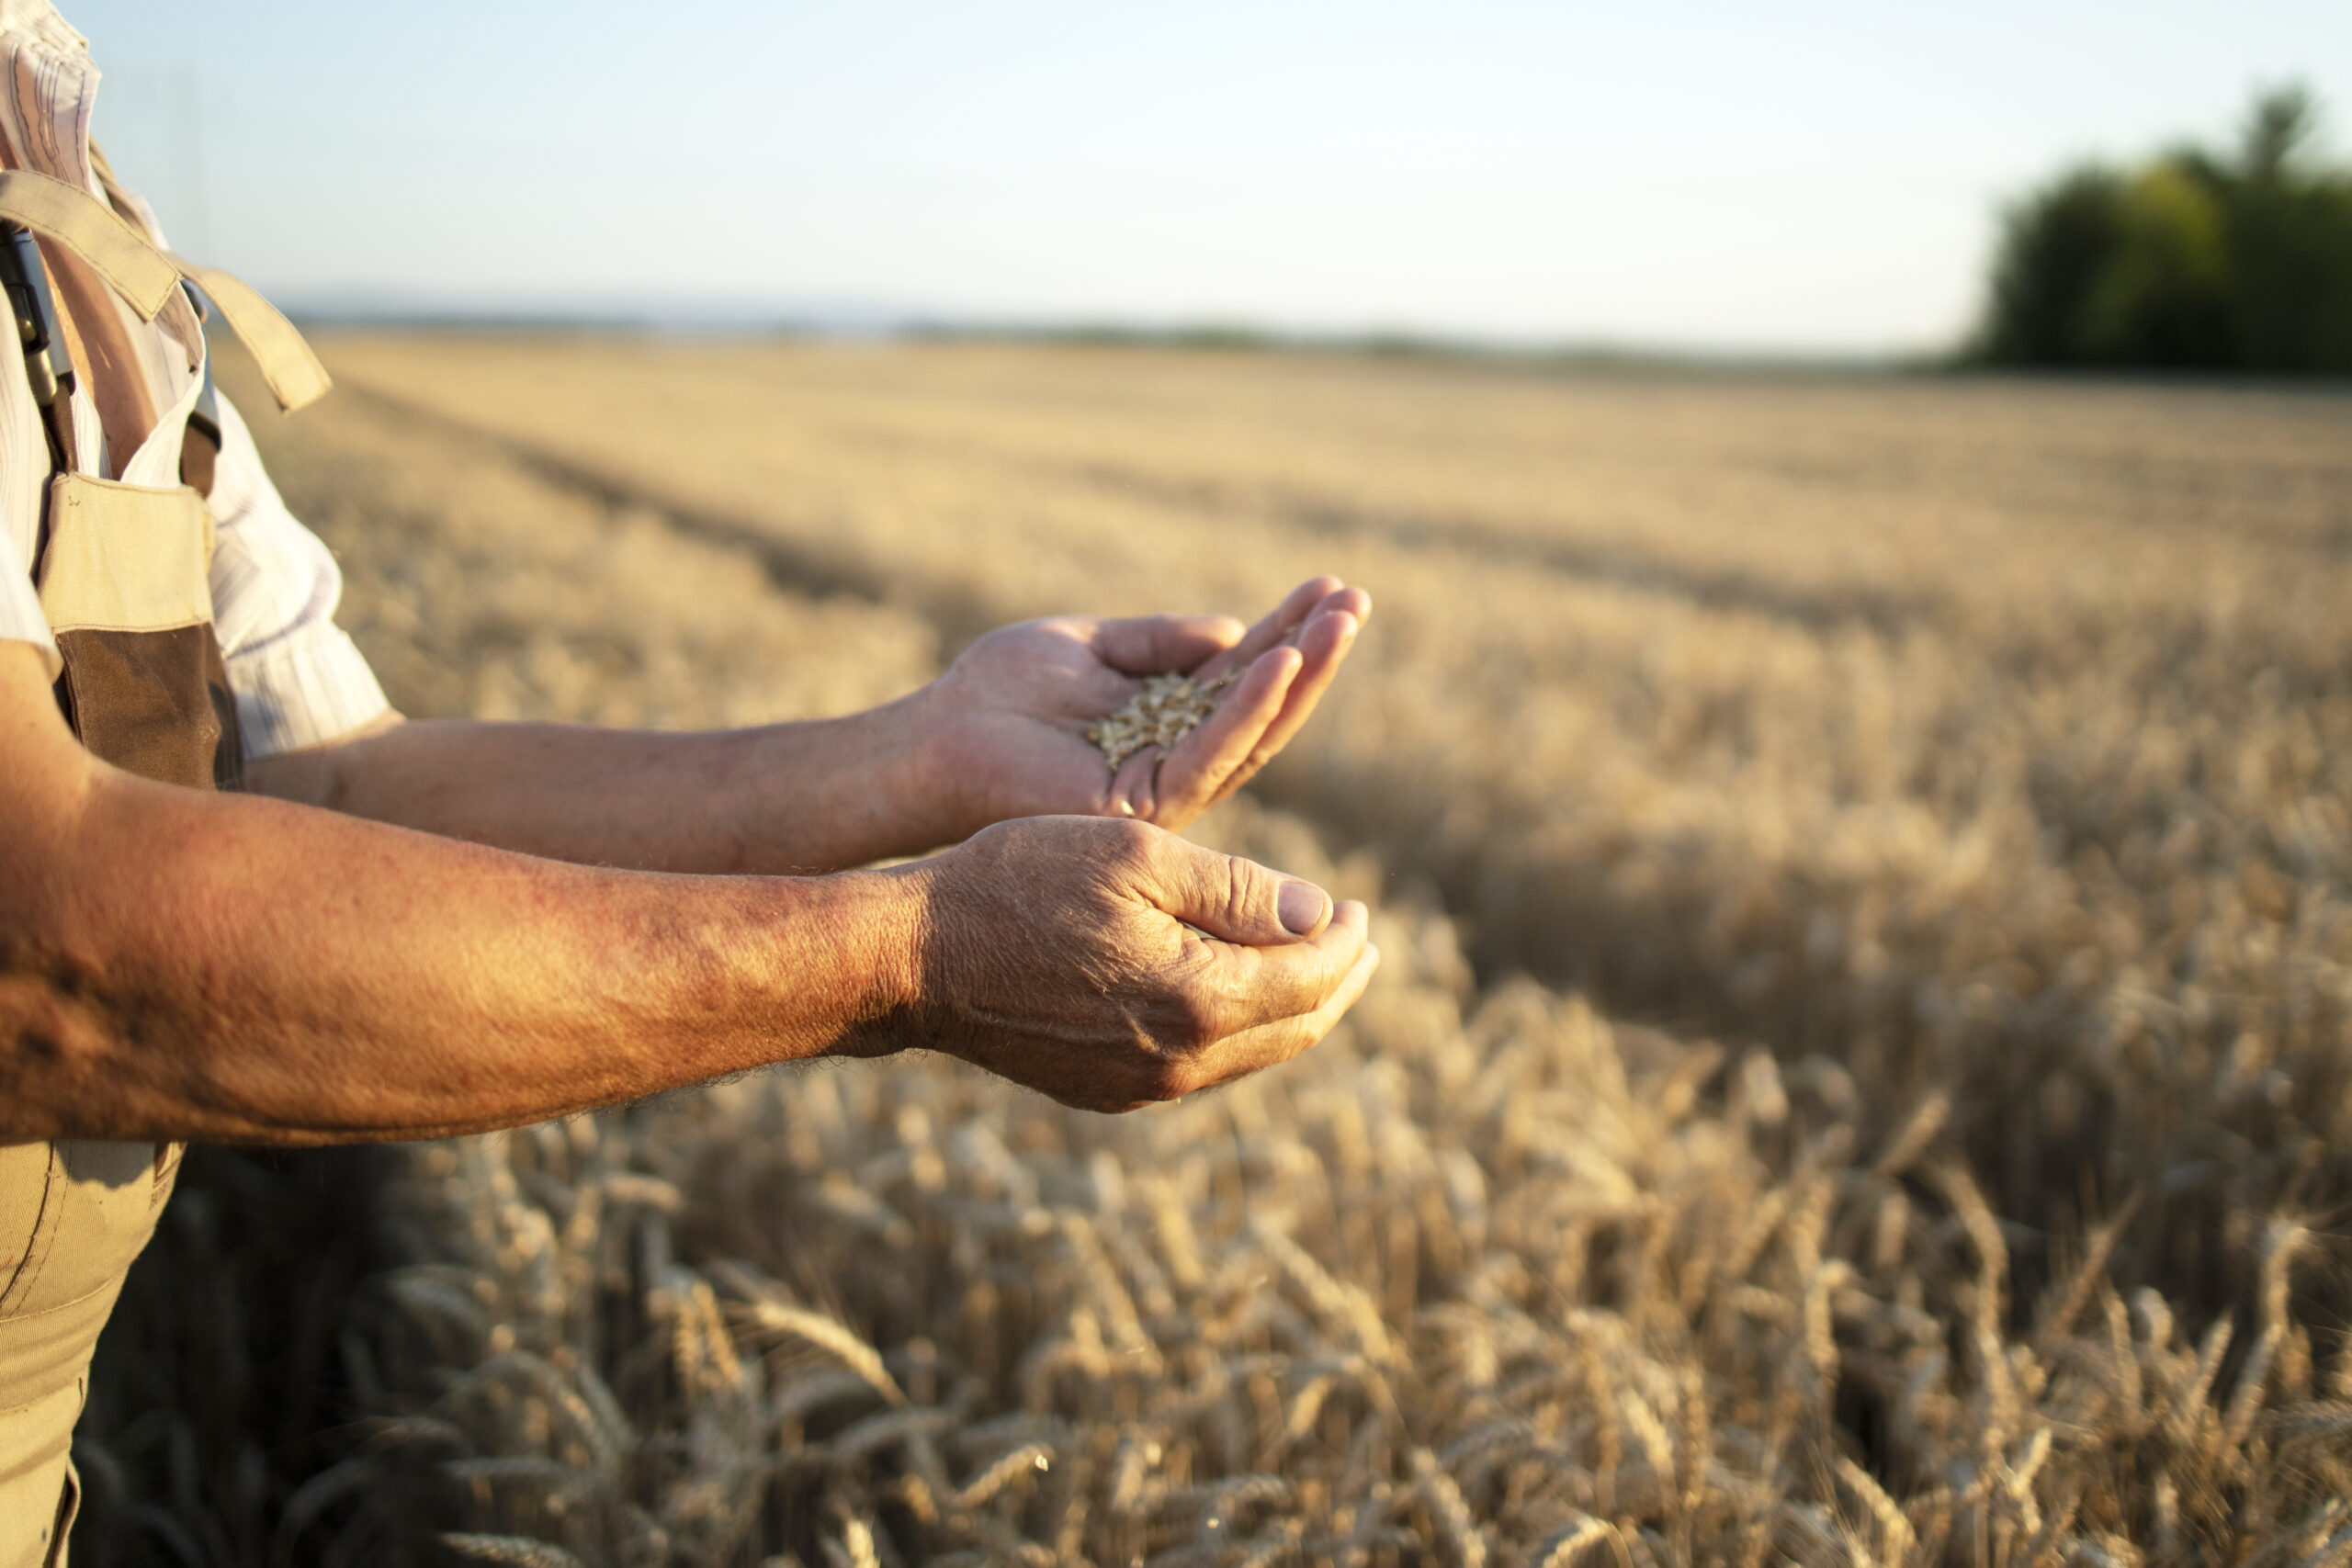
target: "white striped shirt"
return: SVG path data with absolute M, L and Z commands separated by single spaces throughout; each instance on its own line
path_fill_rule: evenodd
M 381 716 L 390 705 L 362 654 L 333 620 L 343 590 L 340 571 L 326 547 L 288 512 L 267 475 L 243 421 L 224 396 L 217 400 L 223 444 L 209 503 L 218 530 L 209 583 L 217 634 L 238 705 L 246 755 L 258 757 L 330 740 Z M 82 39 L 46 0 L 0 0 L 0 123 L 16 162 L 103 196 L 89 159 L 86 130 L 99 75 Z M 0 353 L 0 637 L 40 648 L 52 679 L 62 668 L 30 573 L 51 458 L 28 377 L 8 354 Z M 120 463 L 107 452 L 94 400 L 78 387 L 71 402 L 82 467 L 91 474 L 156 486 L 176 485 L 184 413 L 201 388 L 202 335 L 185 299 L 175 297 L 153 323 L 143 323 L 118 301 L 162 418 L 141 449 Z M 138 205 L 150 241 L 164 248 L 152 214 Z

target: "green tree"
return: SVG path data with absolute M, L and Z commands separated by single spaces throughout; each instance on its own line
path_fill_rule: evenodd
M 2078 341 L 2077 328 L 2091 296 L 2120 246 L 2123 212 L 2122 180 L 2111 169 L 2086 165 L 2070 172 L 2009 213 L 1996 270 L 1992 307 L 1982 349 L 1985 357 L 2003 364 L 2064 366 L 2086 363 L 2086 346 Z
M 2258 106 L 2248 131 L 2241 176 L 2227 187 L 2233 270 L 2233 326 L 2242 362 L 2254 369 L 2352 370 L 2352 171 L 2319 168 L 2310 152 L 2318 117 L 2315 103 L 2306 92 L 2290 90 L 2267 96 Z
M 2288 88 L 2259 97 L 2234 157 L 2181 149 L 2128 173 L 2096 164 L 2074 168 L 2010 209 L 1975 355 L 1997 364 L 2280 372 L 2352 372 L 2352 175 L 2321 165 L 2312 152 L 2318 115 L 2315 101 L 2301 88 Z

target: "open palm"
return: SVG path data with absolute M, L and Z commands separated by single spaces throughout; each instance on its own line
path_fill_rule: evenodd
M 1121 619 L 1059 616 L 1003 627 L 971 643 L 929 694 L 936 702 L 934 739 L 947 777 L 973 827 L 1011 818 L 1054 814 L 1131 815 L 1172 829 L 1182 827 L 1238 788 L 1276 754 L 1310 715 L 1370 612 L 1370 595 L 1328 576 L 1301 584 L 1276 610 L 1248 629 L 1228 616 L 1173 615 Z M 1153 746 L 1128 757 L 1114 774 L 1086 730 L 1136 694 L 1147 675 L 1178 671 L 1204 680 L 1239 671 L 1207 720 L 1166 752 Z

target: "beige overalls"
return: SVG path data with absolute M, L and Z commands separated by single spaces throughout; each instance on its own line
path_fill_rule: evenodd
M 208 383 L 198 374 L 176 406 L 156 412 L 152 428 L 113 480 L 75 470 L 69 420 L 50 416 L 54 456 L 34 581 L 65 668 L 56 685 L 60 705 L 84 745 L 105 761 L 145 777 L 198 789 L 236 788 L 243 767 L 235 709 L 214 630 L 208 577 L 214 527 L 198 484 L 209 491 L 211 449 L 188 422 Z M 70 1139 L 0 1146 L 0 1568 L 62 1563 L 79 1489 L 68 1455 L 93 1349 L 131 1263 L 147 1241 L 174 1183 L 181 1145 Z M 36 233 L 61 307 L 76 316 L 74 373 L 104 403 L 110 340 L 119 344 L 121 325 L 92 319 L 118 299 L 146 324 L 192 279 L 248 343 L 282 404 L 299 407 L 325 390 L 326 375 L 288 324 L 240 282 L 157 251 L 133 224 L 85 191 L 37 173 L 0 171 L 0 217 Z M 187 330 L 183 345 L 202 370 L 202 333 Z M 23 374 L 14 356 L 0 351 L 0 374 Z M 100 164 L 101 178 L 119 209 L 130 209 Z

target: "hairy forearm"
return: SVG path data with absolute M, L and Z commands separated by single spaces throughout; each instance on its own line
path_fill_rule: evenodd
M 930 849 L 961 835 L 943 808 L 949 792 L 927 775 L 922 741 L 927 718 L 920 696 L 846 717 L 722 732 L 666 733 L 538 723 L 410 722 L 349 741 L 255 762 L 247 784 L 254 792 L 390 824 L 577 863 L 676 873 L 784 874 L 824 872 Z
M 0 848 L 0 1142 L 54 1136 L 297 1143 L 424 1135 L 522 1122 L 849 1043 L 884 1021 L 910 992 L 915 905 L 907 877 L 886 874 L 814 879 L 693 878 L 582 869 L 266 800 L 207 795 L 150 784 L 97 766 L 32 808 L 53 818 Z

